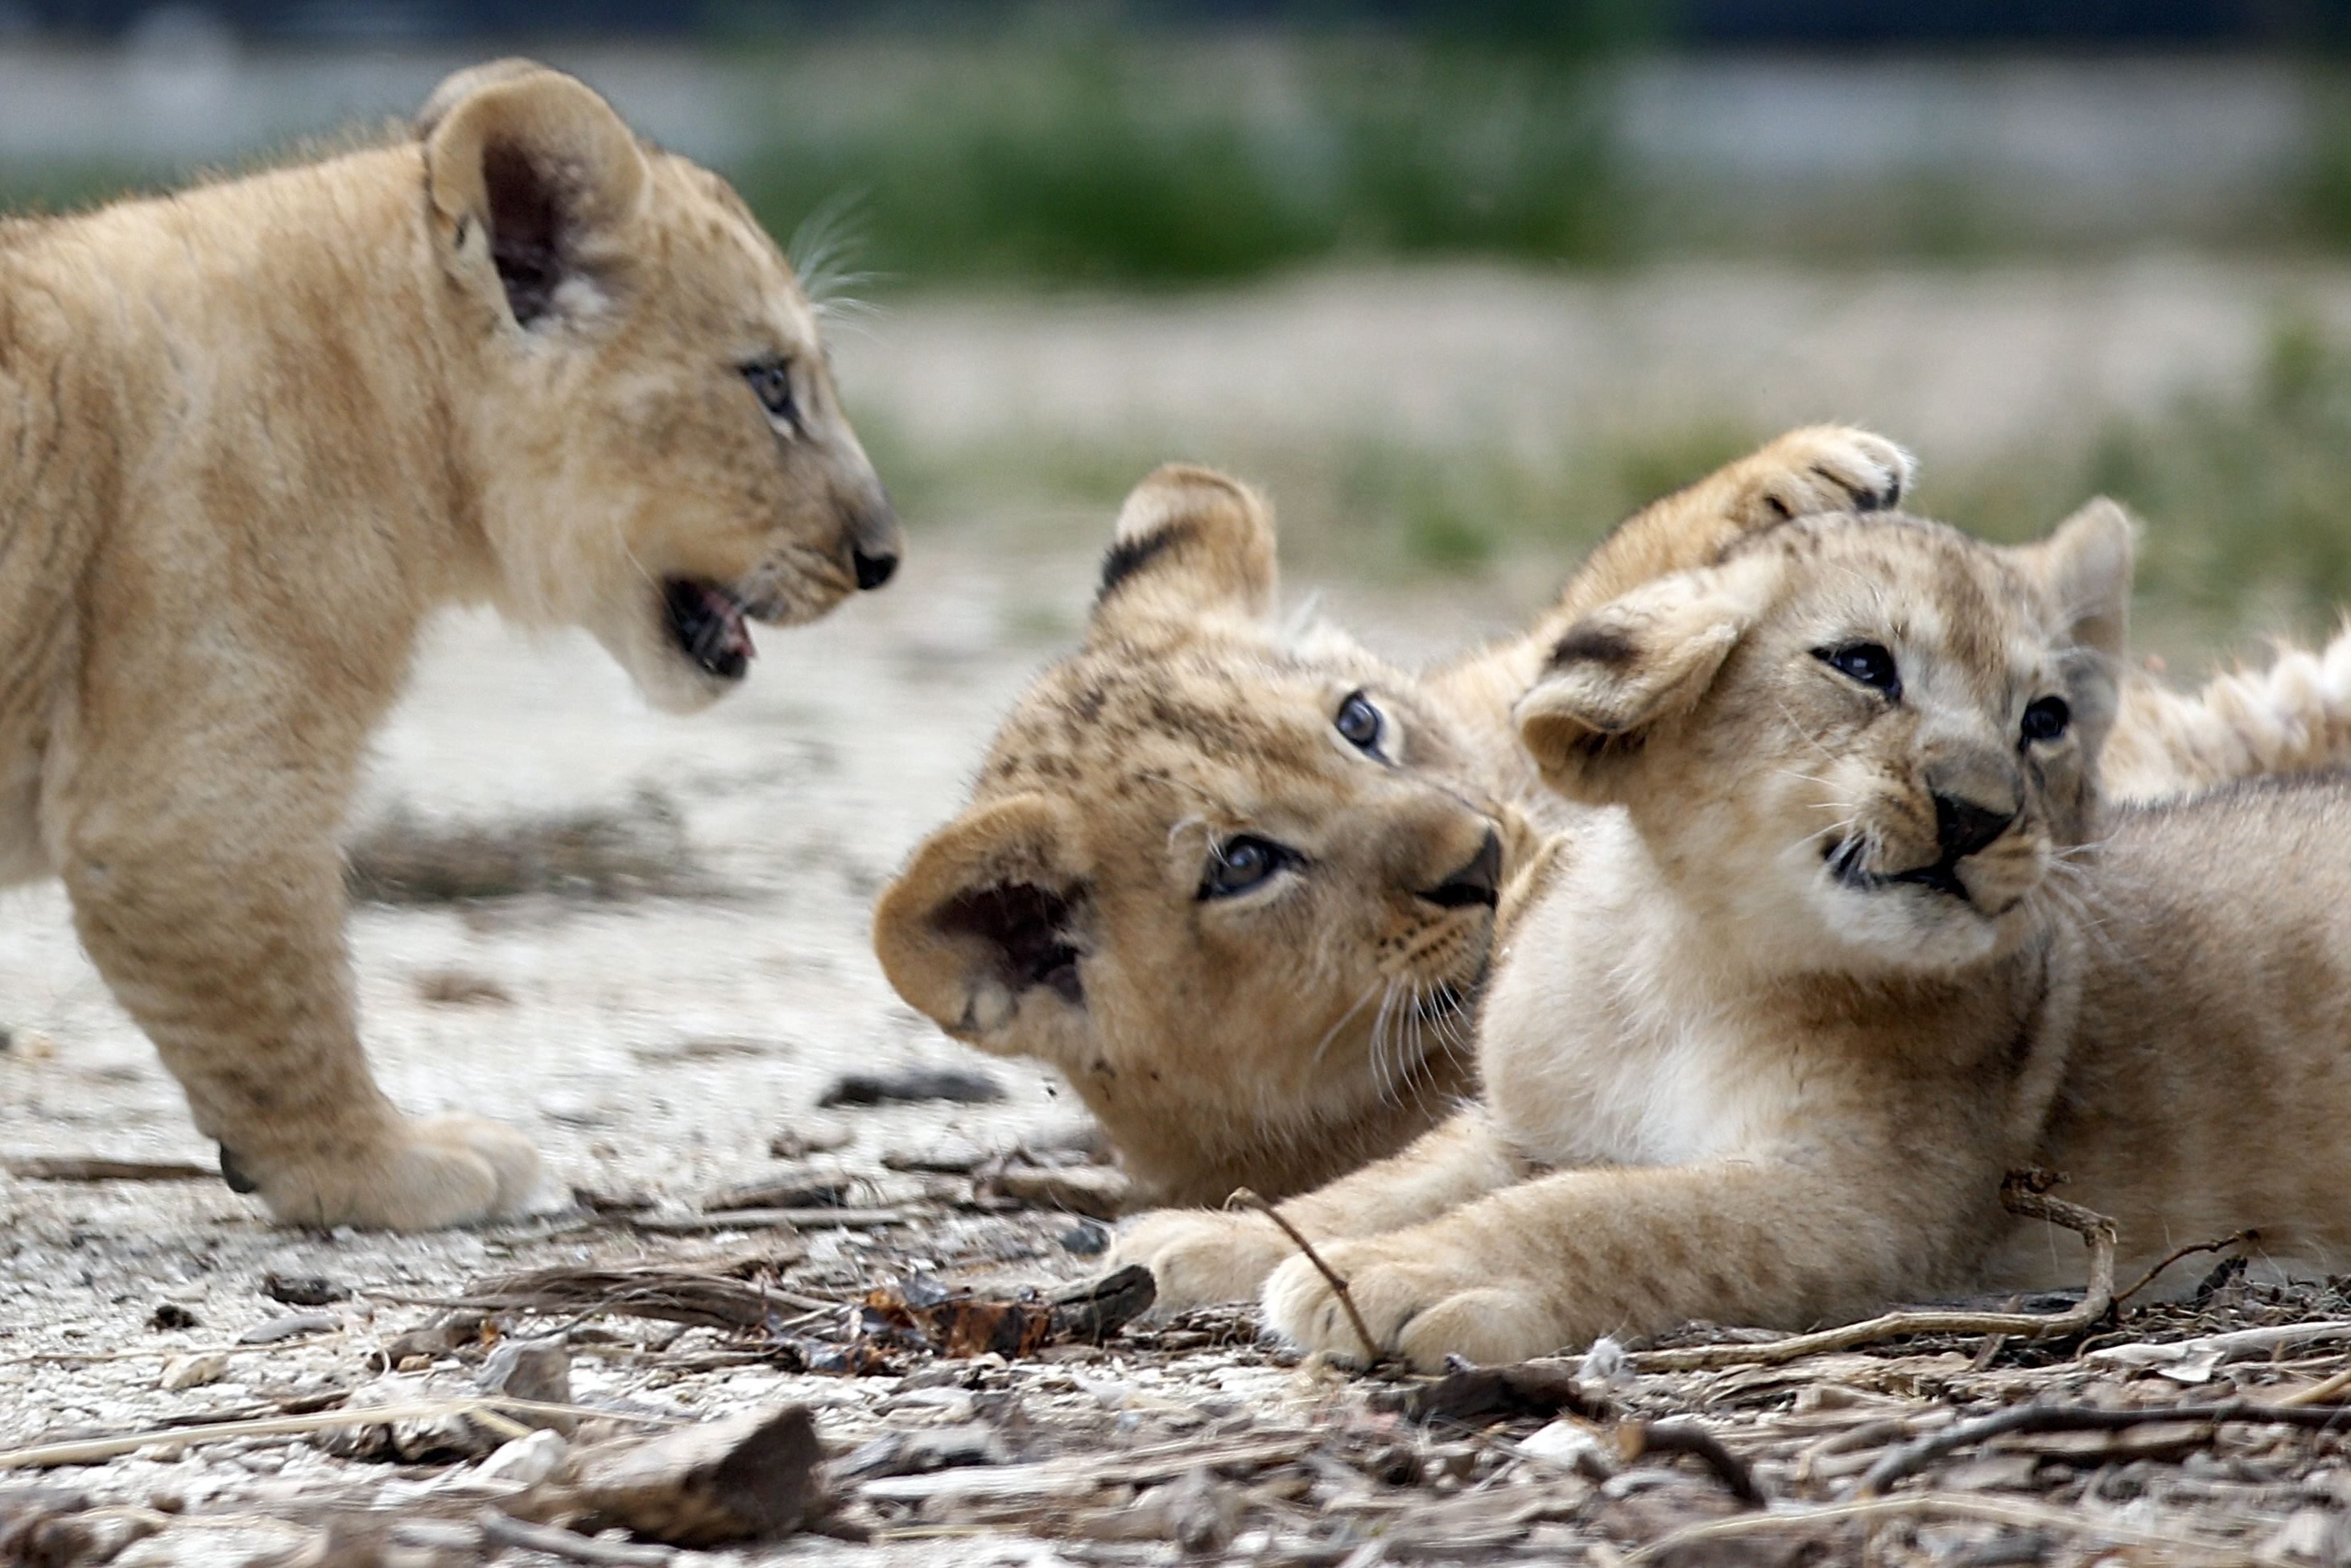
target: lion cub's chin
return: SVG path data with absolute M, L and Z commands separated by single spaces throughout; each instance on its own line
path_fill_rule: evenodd
M 627 613 L 610 612 L 589 620 L 588 630 L 626 674 L 649 706 L 664 713 L 684 716 L 701 712 L 743 684 L 747 669 L 722 674 L 703 668 L 671 639 L 665 622 L 652 619 L 641 605 Z
M 1823 870 L 1807 878 L 1799 897 L 1790 903 L 1811 911 L 1852 973 L 1938 974 L 1972 967 L 2011 951 L 2030 928 L 2024 906 L 2030 891 L 1971 889 L 1969 897 L 1907 883 L 1855 888 Z M 1816 950 L 1803 967 L 1817 967 L 1820 955 Z

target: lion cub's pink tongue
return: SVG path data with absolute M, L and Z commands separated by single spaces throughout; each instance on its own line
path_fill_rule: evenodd
M 747 663 L 756 656 L 756 648 L 747 622 L 739 604 L 724 592 L 705 586 L 702 591 L 716 626 L 713 651 L 726 658 L 738 658 Z

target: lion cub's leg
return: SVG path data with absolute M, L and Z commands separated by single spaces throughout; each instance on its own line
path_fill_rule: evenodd
M 1906 497 L 1915 479 L 1916 461 L 1898 444 L 1855 426 L 1817 425 L 1792 430 L 1633 515 L 1609 532 L 1579 569 L 1544 623 L 1562 629 L 1598 606 L 1658 577 L 1710 564 L 1735 539 L 1802 515 L 1835 511 L 1866 512 L 1894 507 Z
M 1426 1219 L 1520 1176 L 1523 1168 L 1494 1132 L 1482 1108 L 1472 1106 L 1457 1113 L 1396 1155 L 1277 1207 L 1309 1239 L 1375 1235 Z M 1160 1305 L 1175 1308 L 1252 1298 L 1276 1267 L 1296 1253 L 1295 1244 L 1262 1212 L 1171 1208 L 1138 1216 L 1124 1228 L 1116 1249 L 1120 1261 L 1145 1263 L 1155 1274 Z
M 63 799 L 60 864 L 82 942 L 120 1000 L 152 1040 L 186 1093 L 198 1128 L 222 1145 L 224 1176 L 251 1186 L 284 1221 L 426 1229 L 519 1210 L 537 1181 L 537 1154 L 517 1133 L 465 1116 L 407 1121 L 372 1082 L 359 1039 L 343 927 L 345 900 L 333 831 L 343 791 L 312 758 L 288 762 L 263 744 L 223 758 L 213 745 L 180 746 L 150 734 L 145 742 L 85 757 Z
M 1952 1237 L 1975 1234 L 1948 1205 L 1914 1193 L 1896 1213 L 1890 1176 L 1829 1178 L 1807 1162 L 1744 1161 L 1697 1166 L 1590 1168 L 1556 1173 L 1502 1189 L 1410 1228 L 1321 1248 L 1323 1260 L 1342 1277 L 1382 1353 L 1435 1370 L 1452 1354 L 1483 1363 L 1510 1362 L 1587 1343 L 1600 1334 L 1648 1334 L 1690 1320 L 1795 1327 L 1865 1309 L 1908 1290 L 1930 1289 L 1953 1268 Z M 1301 1257 L 1280 1265 L 1263 1293 L 1267 1324 L 1305 1348 L 1362 1360 L 1366 1351 L 1323 1276 Z

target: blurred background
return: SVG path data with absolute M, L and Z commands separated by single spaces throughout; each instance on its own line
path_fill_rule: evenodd
M 493 53 L 528 51 L 581 73 L 648 133 L 727 172 L 833 297 L 848 395 L 917 533 L 985 543 L 989 559 L 1096 548 L 1124 487 L 1158 459 L 1184 455 L 1243 471 L 1274 490 L 1295 578 L 1348 585 L 1448 584 L 1469 619 L 1507 622 L 1614 517 L 1792 422 L 1851 418 L 1911 443 L 1926 463 L 1924 507 L 1995 535 L 2032 533 L 2095 490 L 2116 493 L 2150 519 L 2147 632 L 2160 647 L 2208 646 L 2260 627 L 2324 632 L 2351 570 L 2351 0 L 1956 0 L 1931 7 L 1852 0 L 1100 0 L 850 4 L 835 0 L 0 0 L 0 199 L 54 210 L 405 113 L 447 68 Z M 1043 642 L 1067 634 L 1080 602 L 1054 574 L 1012 617 Z

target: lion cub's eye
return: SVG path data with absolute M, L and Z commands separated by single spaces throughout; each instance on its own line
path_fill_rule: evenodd
M 1813 650 L 1814 655 L 1847 677 L 1879 691 L 1893 699 L 1900 698 L 1901 685 L 1894 656 L 1885 646 L 1872 643 L 1860 643 Z
M 1359 690 L 1346 697 L 1338 709 L 1333 724 L 1341 737 L 1364 752 L 1376 755 L 1384 732 L 1384 722 L 1379 711 Z
M 744 365 L 740 371 L 769 415 L 798 428 L 799 423 L 793 396 L 789 361 L 781 359 L 768 359 Z
M 1299 861 L 1296 852 L 1270 841 L 1252 835 L 1238 835 L 1213 847 L 1196 896 L 1202 900 L 1231 896 L 1259 887 L 1284 867 Z
M 2025 742 L 2052 741 L 2063 736 L 2070 725 L 2070 706 L 2062 698 L 2051 696 L 2038 699 L 2028 705 L 2022 716 L 2021 729 Z

